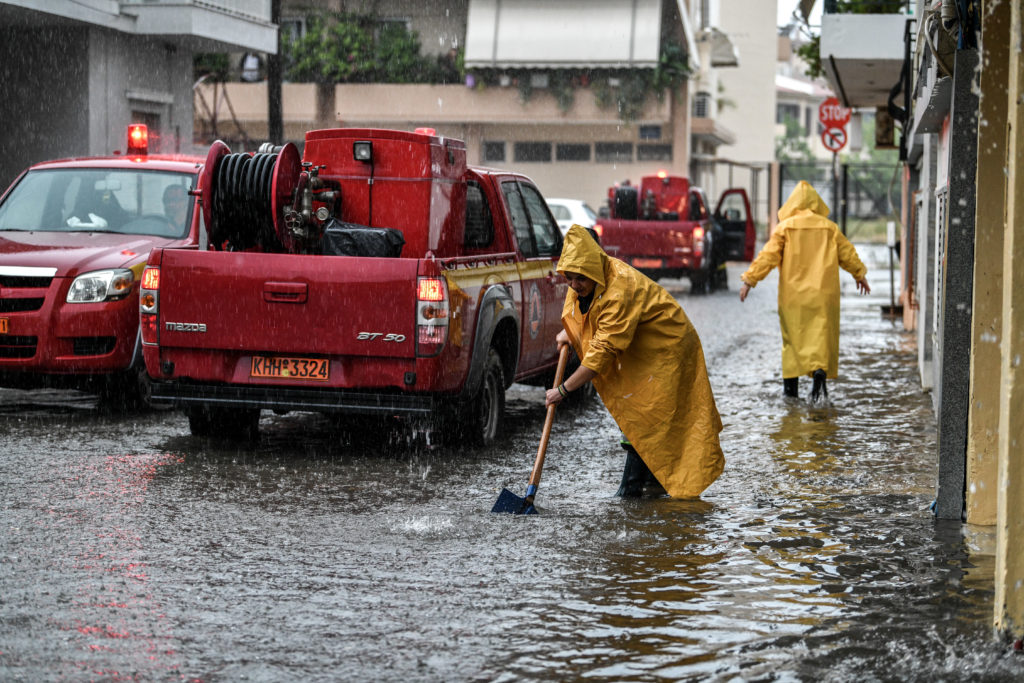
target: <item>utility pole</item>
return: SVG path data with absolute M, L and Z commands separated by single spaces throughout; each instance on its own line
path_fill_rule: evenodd
M 274 54 L 268 55 L 267 64 L 268 120 L 268 140 L 275 145 L 280 145 L 284 143 L 282 101 L 282 59 L 281 52 L 282 46 L 280 25 L 281 15 L 281 0 L 271 0 L 271 20 L 277 27 L 277 48 Z

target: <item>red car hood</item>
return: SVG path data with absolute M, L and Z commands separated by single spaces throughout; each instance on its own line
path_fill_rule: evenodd
M 57 268 L 57 277 L 71 277 L 94 270 L 133 266 L 145 261 L 153 247 L 180 244 L 182 241 L 155 236 L 114 234 L 110 233 L 0 231 L 0 266 L 42 267 Z

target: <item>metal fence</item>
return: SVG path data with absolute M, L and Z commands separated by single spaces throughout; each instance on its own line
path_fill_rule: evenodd
M 779 206 L 783 204 L 800 180 L 805 180 L 812 185 L 831 210 L 829 218 L 839 225 L 843 233 L 852 239 L 878 240 L 884 238 L 887 221 L 899 221 L 902 187 L 899 174 L 900 164 L 856 164 L 848 163 L 835 166 L 830 162 L 788 162 L 780 165 Z

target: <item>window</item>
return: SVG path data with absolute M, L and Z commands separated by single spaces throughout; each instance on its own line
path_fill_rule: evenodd
M 690 192 L 688 199 L 688 220 L 697 221 L 708 217 L 708 213 L 700 194 L 695 192 Z
M 672 146 L 669 144 L 639 144 L 637 147 L 637 161 L 672 161 Z
M 552 144 L 549 142 L 516 142 L 514 145 L 514 160 L 517 162 L 551 162 L 552 158 Z
M 632 157 L 633 147 L 632 143 L 624 143 L 610 142 L 600 143 L 595 143 L 595 160 L 598 162 L 628 162 L 632 161 Z
M 694 95 L 693 114 L 695 118 L 710 118 L 711 100 L 711 94 L 705 91 L 699 91 Z
M 553 256 L 558 254 L 561 248 L 560 233 L 556 223 L 552 219 L 548 210 L 548 206 L 538 190 L 530 185 L 520 184 L 521 191 L 531 219 L 533 233 L 538 255 L 545 256 Z
M 467 187 L 464 244 L 465 248 L 480 248 L 490 246 L 493 241 L 494 234 L 492 220 L 487 201 L 479 185 L 474 181 L 469 181 Z
M 523 255 L 527 257 L 537 256 L 537 252 L 534 245 L 528 212 L 518 189 L 518 184 L 513 181 L 502 182 L 501 187 L 513 226 L 518 246 Z
M 804 117 L 805 121 L 804 130 L 805 135 L 810 135 L 810 131 L 812 130 L 812 109 L 809 107 L 804 110 Z
M 589 144 L 581 143 L 561 143 L 556 145 L 556 161 L 590 161 L 591 157 L 591 149 Z
M 305 17 L 284 17 L 280 23 L 280 30 L 282 42 L 291 41 L 293 42 L 306 35 L 306 21 Z
M 158 171 L 99 168 L 37 170 L 29 172 L 9 194 L 0 209 L 0 230 L 20 230 L 114 232 L 137 235 L 152 235 L 179 238 L 187 233 L 193 213 L 194 198 L 186 194 L 195 181 L 195 175 Z M 172 192 L 179 201 L 170 206 L 163 199 Z
M 514 228 L 518 247 L 525 257 L 552 256 L 557 254 L 561 248 L 560 232 L 549 214 L 547 205 L 537 189 L 529 185 L 521 184 L 514 181 L 507 181 L 502 183 L 501 187 Z
M 506 143 L 503 141 L 484 141 L 483 146 L 483 160 L 486 163 L 501 162 L 506 162 Z
M 660 125 L 641 125 L 639 128 L 639 139 L 644 140 L 661 140 L 662 128 Z
M 777 104 L 776 113 L 776 124 L 784 124 L 788 118 L 798 123 L 800 120 L 800 109 L 799 105 L 790 103 L 783 103 L 781 102 Z

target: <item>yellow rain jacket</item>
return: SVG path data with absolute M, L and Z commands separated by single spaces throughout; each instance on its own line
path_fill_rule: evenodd
M 817 369 L 825 369 L 829 378 L 836 378 L 838 366 L 840 295 L 839 288 L 839 266 L 851 273 L 856 280 L 862 279 L 867 271 L 853 246 L 828 218 L 829 208 L 808 182 L 800 181 L 778 213 L 780 221 L 767 243 L 740 279 L 752 287 L 767 276 L 774 267 L 779 266 L 778 307 L 783 344 L 782 355 L 782 374 L 785 379 L 813 373 Z
M 583 365 L 597 373 L 593 383 L 614 420 L 663 487 L 674 498 L 698 497 L 723 471 L 724 457 L 718 437 L 722 424 L 709 383 L 700 339 L 681 307 L 667 291 L 630 266 L 606 254 L 583 227 L 576 225 L 569 228 L 557 269 L 581 274 L 597 283 L 588 313 L 580 313 L 577 294 L 570 289 L 563 307 L 562 324 Z

